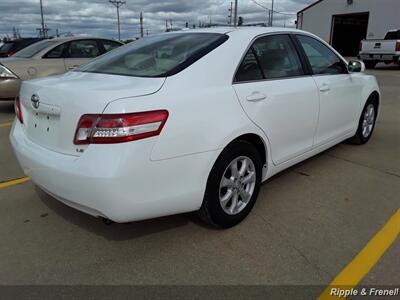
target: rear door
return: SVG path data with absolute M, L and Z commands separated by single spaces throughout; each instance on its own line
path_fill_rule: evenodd
M 92 59 L 102 54 L 102 50 L 97 40 L 93 39 L 89 39 L 85 40 L 81 40 L 71 41 L 67 50 L 65 60 L 65 64 L 67 71 L 72 70 L 88 62 Z
M 319 90 L 320 102 L 320 112 L 318 128 L 315 138 L 315 146 L 317 146 L 338 138 L 352 131 L 358 120 L 357 114 L 360 103 L 362 86 L 362 82 L 352 75 L 348 73 L 346 63 L 328 47 L 316 39 L 312 37 L 304 35 L 297 35 L 298 40 L 307 57 L 313 72 L 313 77 Z
M 49 51 L 44 55 L 43 55 L 41 63 L 37 66 L 38 72 L 35 77 L 45 77 L 51 75 L 56 75 L 65 73 L 66 71 L 65 63 L 64 58 L 67 46 L 66 42 L 55 47 Z
M 304 153 L 312 148 L 315 131 L 317 126 L 319 105 L 318 93 L 315 82 L 307 73 L 294 44 L 290 36 L 286 34 L 277 34 L 260 37 L 254 42 L 246 54 L 237 72 L 233 85 L 242 106 L 252 121 L 262 129 L 268 137 L 271 145 L 272 157 L 275 164 L 279 164 Z

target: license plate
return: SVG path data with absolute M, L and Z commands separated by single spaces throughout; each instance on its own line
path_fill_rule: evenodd
M 32 130 L 39 132 L 50 132 L 51 129 L 54 121 L 54 116 L 49 115 L 36 112 L 32 114 L 30 124 L 32 128 Z

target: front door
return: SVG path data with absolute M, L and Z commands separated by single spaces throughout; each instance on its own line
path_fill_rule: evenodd
M 348 73 L 346 64 L 329 48 L 319 41 L 311 37 L 303 35 L 297 35 L 298 39 L 310 63 L 313 73 L 313 77 L 318 87 L 320 98 L 320 112 L 319 123 L 315 139 L 315 146 L 317 146 L 341 137 L 353 131 L 358 119 L 357 113 L 359 109 L 359 100 L 361 97 L 361 91 L 362 87 L 360 81 Z

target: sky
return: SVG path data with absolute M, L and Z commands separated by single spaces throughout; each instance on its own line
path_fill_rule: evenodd
M 120 8 L 121 32 L 121 39 L 131 39 L 139 36 L 140 32 L 139 19 L 140 12 L 143 11 L 144 21 L 144 33 L 153 34 L 165 31 L 166 19 L 171 20 L 174 28 L 184 27 L 186 22 L 197 25 L 201 22 L 206 23 L 210 22 L 224 24 L 228 23 L 228 17 L 231 0 L 200 0 L 196 1 L 190 0 L 168 0 L 164 1 L 148 0 L 126 0 L 126 4 Z M 57 28 L 60 34 L 70 32 L 75 35 L 86 35 L 113 38 L 117 38 L 117 15 L 116 8 L 106 0 L 43 0 L 44 17 L 46 25 L 50 28 L 49 35 L 54 35 Z M 39 31 L 35 30 L 40 27 L 40 0 L 0 0 L 0 37 L 8 36 L 12 37 L 13 27 L 19 30 L 22 37 L 37 36 Z M 238 15 L 243 17 L 245 23 L 267 22 L 267 11 L 260 6 L 271 7 L 271 0 L 238 0 Z M 295 13 L 315 0 L 275 0 L 274 10 L 287 13 Z M 274 14 L 274 26 L 294 26 L 295 15 Z

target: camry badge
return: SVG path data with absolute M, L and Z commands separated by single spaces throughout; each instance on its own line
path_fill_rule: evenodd
M 40 99 L 38 95 L 34 94 L 33 94 L 31 98 L 31 101 L 33 108 L 38 109 L 40 104 Z

